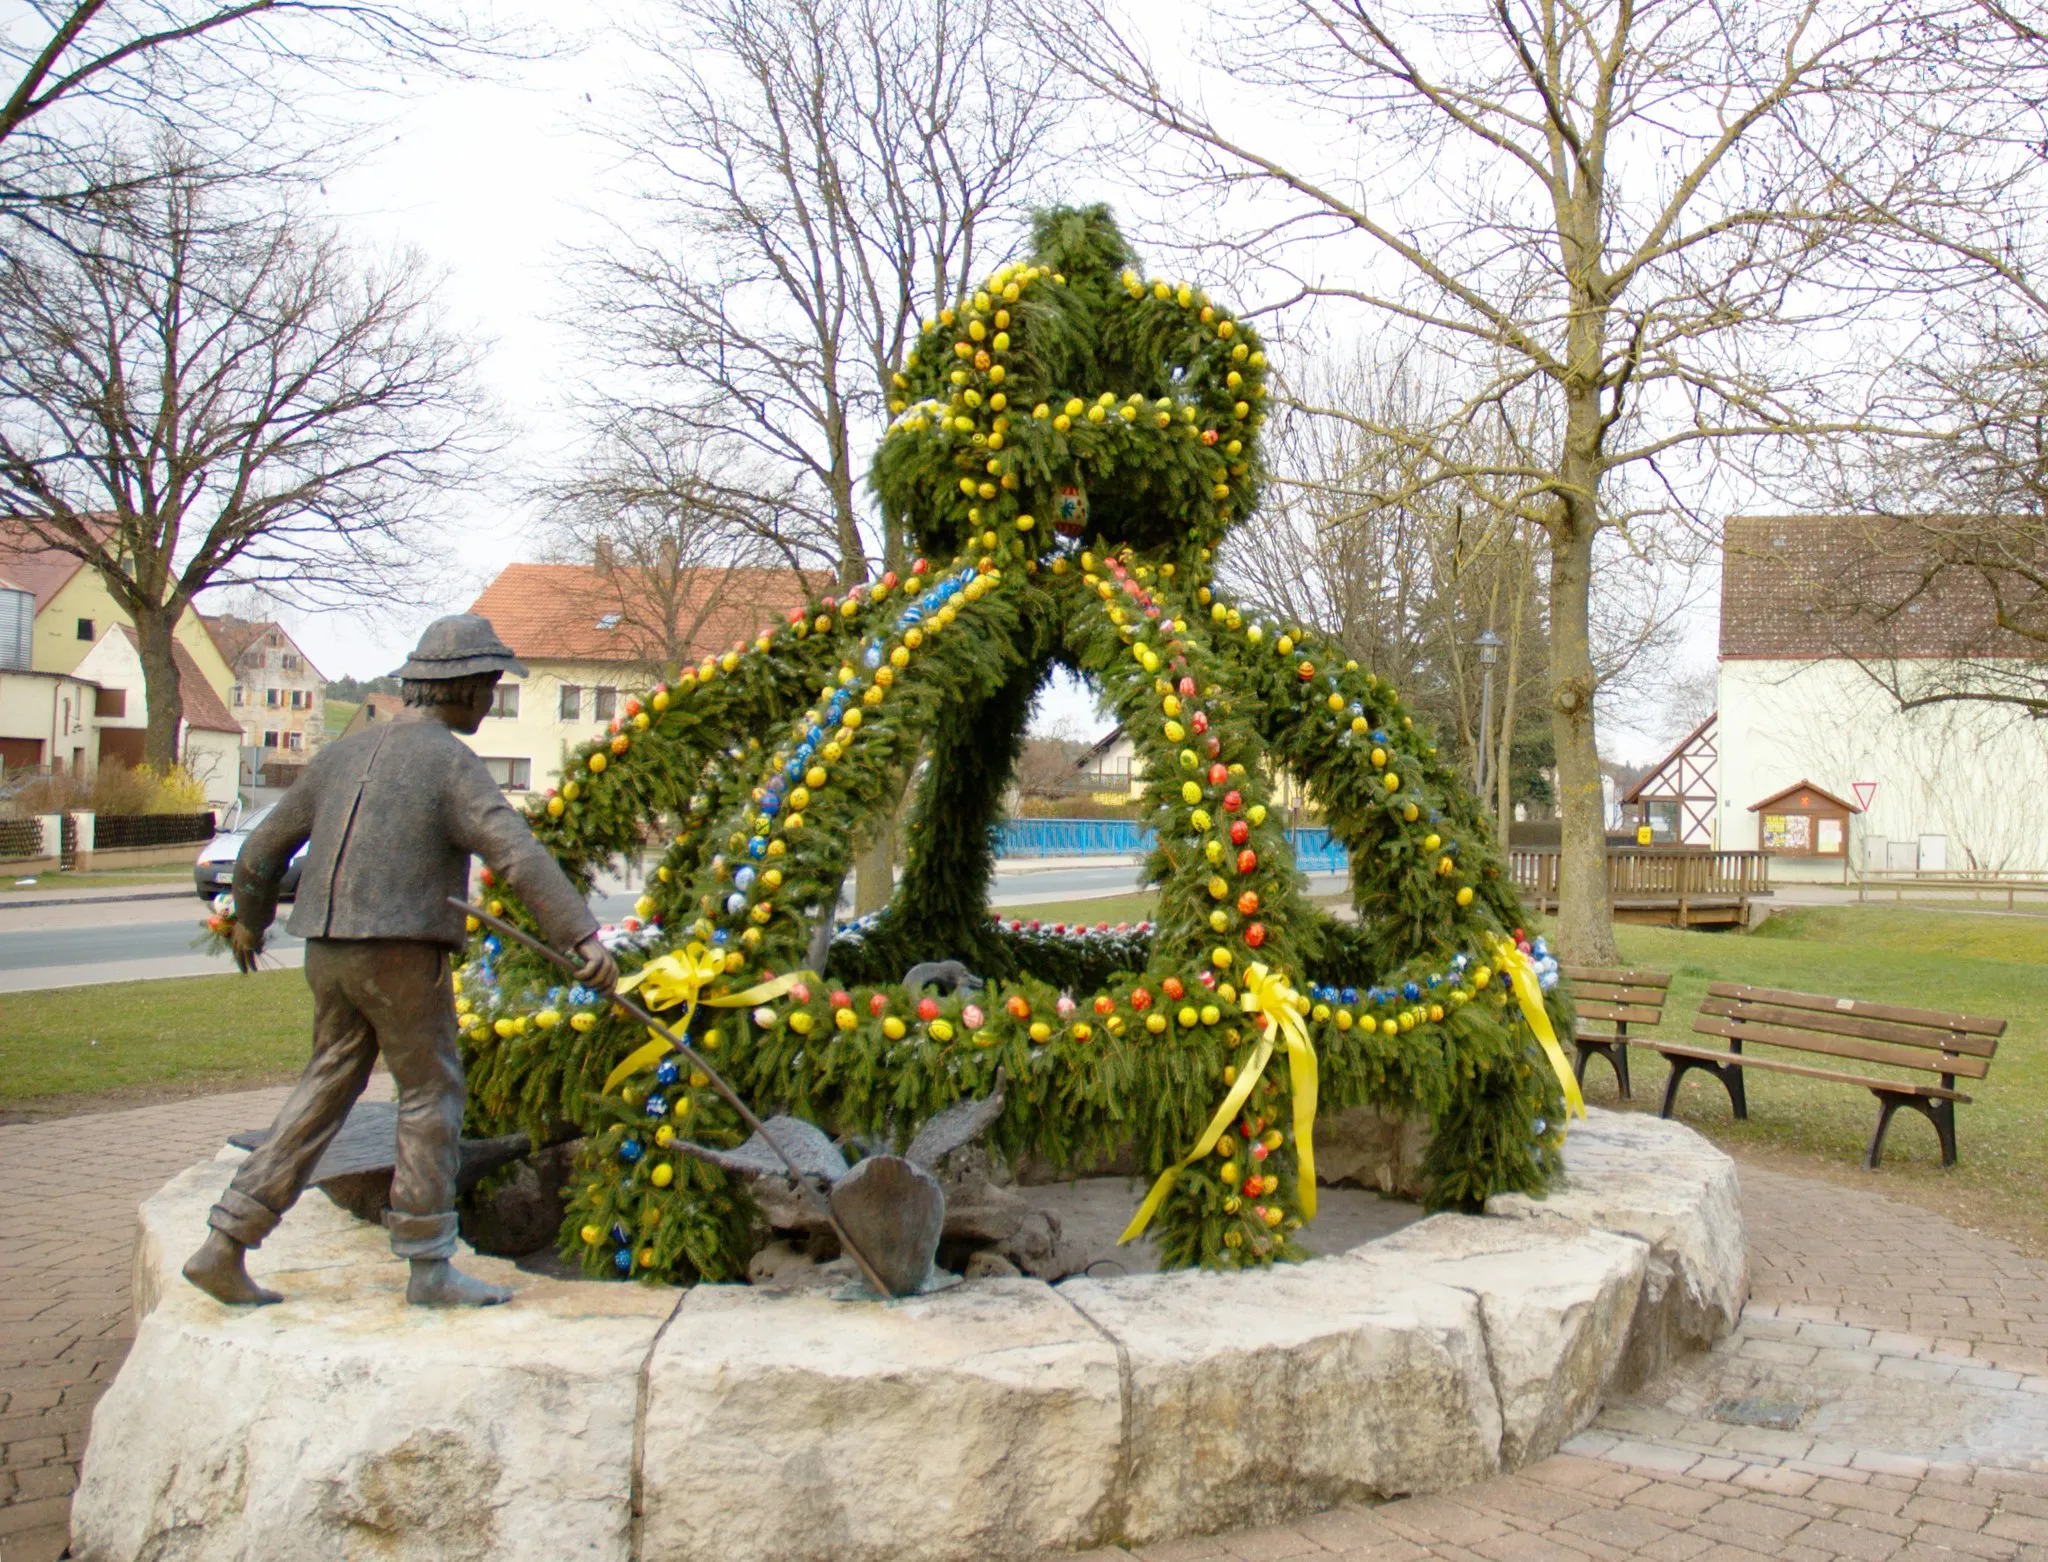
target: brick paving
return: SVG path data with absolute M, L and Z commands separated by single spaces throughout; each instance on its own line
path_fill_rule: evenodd
M 228 1132 L 269 1123 L 286 1091 L 276 1088 L 171 1102 L 103 1115 L 0 1127 L 0 1562 L 49 1562 L 65 1551 L 70 1502 L 93 1403 L 118 1369 L 132 1338 L 129 1289 L 136 1206 L 173 1174 L 220 1146 Z
M 1524 1471 L 1454 1493 L 1329 1512 L 1288 1524 L 1131 1551 L 1112 1549 L 1070 1562 L 1283 1562 L 1297 1557 L 1349 1562 L 1504 1562 L 1636 1558 L 1667 1562 L 1836 1562 L 1970 1557 L 2048 1562 L 2048 1265 L 1923 1210 L 1869 1192 L 1746 1168 L 1742 1182 L 1751 1243 L 1752 1301 L 1736 1337 L 1611 1408 L 1563 1452 Z M 0 1126 L 0 1562 L 51 1562 L 63 1553 L 68 1507 L 92 1403 L 118 1367 L 130 1338 L 128 1283 L 134 1204 L 237 1128 L 267 1122 L 283 1092 L 270 1089 L 48 1123 Z

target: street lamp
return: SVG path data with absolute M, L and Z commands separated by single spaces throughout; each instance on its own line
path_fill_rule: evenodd
M 1473 642 L 1482 670 L 1482 702 L 1476 760 L 1476 789 L 1483 808 L 1488 796 L 1488 760 L 1491 719 L 1493 669 L 1498 660 L 1504 642 L 1489 626 Z

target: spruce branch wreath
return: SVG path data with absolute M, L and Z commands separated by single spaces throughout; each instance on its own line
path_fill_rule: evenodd
M 1316 1112 L 1363 1105 L 1429 1120 L 1428 1202 L 1469 1208 L 1506 1189 L 1539 1193 L 1556 1171 L 1574 1088 L 1560 1048 L 1570 1028 L 1544 951 L 1520 940 L 1521 911 L 1479 809 L 1391 689 L 1311 632 L 1257 622 L 1213 585 L 1214 548 L 1258 500 L 1266 364 L 1256 333 L 1189 283 L 1145 278 L 1106 209 L 1042 212 L 1030 261 L 1000 267 L 971 298 L 930 320 L 899 382 L 872 481 L 930 559 L 847 592 L 631 701 L 612 732 L 578 750 L 533 819 L 539 835 L 582 883 L 658 829 L 667 843 L 637 910 L 651 931 L 629 969 L 679 954 L 707 995 L 691 1031 L 758 1107 L 802 1115 L 840 1134 L 896 1141 L 1007 1069 L 1009 1106 L 990 1134 L 995 1149 L 1075 1167 L 1130 1146 L 1157 1179 L 1132 1228 L 1149 1221 L 1167 1266 L 1241 1267 L 1303 1257 L 1294 1235 L 1315 1210 L 1308 1160 Z M 741 1127 L 701 1078 L 671 1056 L 610 1078 L 648 1039 L 618 1013 L 484 938 L 474 946 L 459 996 L 478 1129 L 578 1124 L 586 1132 L 562 1243 L 590 1272 L 681 1283 L 741 1277 L 759 1232 L 751 1200 L 724 1172 L 675 1151 L 677 1137 L 733 1145 Z M 1093 676 L 1142 756 L 1158 919 L 1134 928 L 1044 929 L 989 914 L 994 832 L 1033 696 L 1056 663 Z M 832 936 L 823 973 L 805 969 L 817 922 L 834 908 L 858 839 L 918 765 L 906 871 L 889 908 Z M 1355 922 L 1335 920 L 1308 900 L 1271 788 L 1284 771 L 1305 785 L 1350 853 Z M 955 957 L 989 980 L 983 992 L 932 998 L 900 985 L 911 964 Z M 713 1000 L 766 983 L 779 994 L 748 1009 Z

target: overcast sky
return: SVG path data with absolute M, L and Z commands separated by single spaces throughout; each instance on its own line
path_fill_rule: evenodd
M 458 563 L 429 588 L 438 612 L 461 611 L 505 563 L 534 556 L 536 541 L 520 491 L 573 444 L 574 425 L 565 400 L 585 361 L 580 345 L 559 319 L 568 296 L 563 273 L 568 250 L 594 232 L 608 212 L 624 214 L 614 148 L 592 132 L 624 110 L 617 82 L 630 75 L 622 45 L 601 38 L 576 52 L 508 67 L 497 80 L 440 83 L 411 100 L 387 100 L 389 118 L 353 166 L 325 186 L 331 214 L 349 235 L 368 246 L 415 246 L 443 271 L 447 323 L 488 343 L 483 376 L 512 434 L 491 486 L 464 496 L 457 515 Z M 327 676 L 374 676 L 396 667 L 430 613 L 374 618 L 356 614 L 285 614 L 294 634 Z M 1038 723 L 1084 737 L 1105 729 L 1085 691 L 1070 686 L 1049 692 Z M 1644 757 L 1660 748 L 1661 726 L 1652 712 L 1640 732 L 1610 720 L 1602 747 L 1625 757 Z M 1690 660 L 1709 663 L 1713 657 L 1712 594 L 1690 635 Z M 1129 192 L 1074 188 L 1059 192 L 1066 199 L 1105 198 L 1127 207 Z

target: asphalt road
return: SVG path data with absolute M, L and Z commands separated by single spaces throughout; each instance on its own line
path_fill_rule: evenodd
M 12 909 L 0 904 L 0 992 L 210 973 L 232 968 L 224 956 L 209 956 L 194 948 L 206 907 L 196 893 L 172 899 Z M 1140 868 L 1127 860 L 1096 866 L 1035 867 L 1027 860 L 1001 865 L 991 902 L 996 908 L 1124 894 L 1140 888 Z M 266 952 L 278 965 L 302 964 L 303 944 L 279 929 L 274 930 Z M 623 892 L 600 896 L 591 903 L 601 920 L 614 921 L 630 912 L 633 895 Z M 1311 892 L 1325 896 L 1342 892 L 1341 876 L 1317 874 L 1310 879 Z

